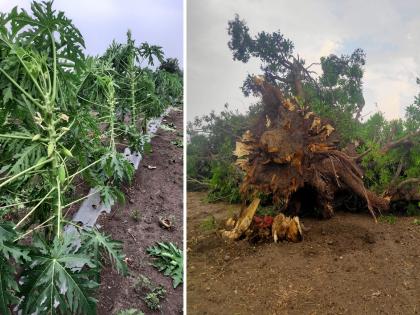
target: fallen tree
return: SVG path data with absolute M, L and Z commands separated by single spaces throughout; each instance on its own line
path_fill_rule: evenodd
M 243 200 L 254 200 L 262 195 L 270 197 L 280 212 L 295 215 L 300 215 L 304 212 L 316 212 L 324 218 L 332 217 L 336 206 L 334 202 L 336 196 L 348 195 L 357 196 L 358 201 L 363 203 L 376 221 L 376 214 L 389 209 L 389 198 L 380 197 L 365 188 L 363 181 L 363 174 L 353 157 L 338 149 L 339 136 L 330 122 L 318 117 L 305 106 L 299 103 L 296 98 L 286 98 L 279 89 L 267 83 L 264 79 L 258 77 L 253 79 L 262 96 L 263 108 L 259 119 L 252 129 L 245 132 L 241 139 L 237 142 L 234 154 L 238 158 L 236 164 L 246 173 L 240 189 Z M 250 225 L 255 211 L 251 211 L 247 208 L 243 210 L 232 233 L 225 235 L 229 238 L 238 239 Z

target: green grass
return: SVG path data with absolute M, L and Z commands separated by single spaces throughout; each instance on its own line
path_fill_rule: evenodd
M 396 223 L 397 219 L 398 218 L 394 215 L 383 215 L 379 217 L 379 221 L 385 223 L 390 224 L 392 225 Z
M 204 231 L 212 231 L 216 229 L 217 227 L 217 223 L 215 218 L 213 215 L 209 215 L 209 216 L 202 220 L 200 224 L 200 229 Z

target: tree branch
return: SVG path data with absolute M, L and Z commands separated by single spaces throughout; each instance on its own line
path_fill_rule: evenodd
M 395 141 L 387 143 L 380 151 L 382 153 L 386 153 L 390 150 L 399 146 L 404 145 L 408 145 L 412 146 L 413 145 L 412 138 L 418 135 L 420 135 L 420 130 L 418 130 L 418 131 L 410 133 L 407 135 Z

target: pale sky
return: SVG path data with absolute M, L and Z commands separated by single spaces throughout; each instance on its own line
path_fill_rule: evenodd
M 53 6 L 57 11 L 64 11 L 67 17 L 73 20 L 74 24 L 81 32 L 85 40 L 87 53 L 93 55 L 102 54 L 114 38 L 120 42 L 125 42 L 127 29 L 131 29 L 134 38 L 138 44 L 145 41 L 151 44 L 162 46 L 166 57 L 178 58 L 181 67 L 183 63 L 183 0 L 177 0 L 56 0 Z M 0 12 L 8 12 L 16 5 L 29 11 L 31 0 L 0 0 Z
M 419 89 L 416 83 L 416 77 L 420 75 L 420 0 L 389 1 L 383 0 L 379 1 L 353 0 L 336 1 L 332 0 L 311 1 L 295 0 L 209 0 L 205 1 L 187 0 L 187 88 L 188 120 L 192 120 L 196 115 L 208 114 L 211 110 L 221 111 L 226 102 L 244 112 L 255 99 L 244 97 L 239 88 L 248 73 L 260 74 L 258 60 L 245 64 L 233 60 L 228 45 L 227 23 L 237 12 L 247 23 L 253 36 L 262 30 L 270 32 L 279 30 L 295 43 L 295 51 L 308 62 L 319 62 L 320 57 L 333 53 L 338 55 L 351 53 L 357 48 L 363 48 L 367 55 L 364 78 L 364 94 L 366 103 L 364 114 L 373 113 L 379 109 L 389 119 L 403 117 L 405 106 L 411 104 Z

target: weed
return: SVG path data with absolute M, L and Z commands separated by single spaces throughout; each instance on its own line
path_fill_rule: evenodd
M 269 206 L 261 207 L 261 206 L 257 209 L 256 213 L 257 215 L 262 216 L 273 216 L 273 217 L 277 215 L 278 213 L 278 211 L 276 207 L 274 206 Z
M 164 286 L 159 286 L 155 288 L 144 297 L 143 299 L 148 307 L 152 310 L 159 310 L 161 307 L 160 303 L 162 299 L 164 299 L 166 292 L 166 290 L 162 287 Z
M 143 275 L 140 275 L 136 282 L 134 286 L 136 292 L 147 291 L 152 291 L 154 287 L 154 286 L 150 279 L 147 277 Z
M 204 231 L 212 231 L 216 229 L 217 227 L 217 223 L 215 217 L 212 215 L 210 215 L 204 219 L 200 224 L 200 229 L 202 229 Z
M 149 278 L 143 275 L 140 275 L 135 284 L 134 287 L 135 292 L 144 294 L 144 297 L 142 298 L 148 307 L 152 310 L 157 310 L 161 308 L 160 304 L 161 300 L 165 297 L 166 292 L 165 288 L 161 285 L 155 286 Z
M 178 138 L 175 140 L 171 141 L 171 145 L 172 144 L 180 148 L 184 147 L 183 146 L 183 140 L 179 138 Z
M 407 208 L 407 215 L 410 216 L 419 216 L 420 214 L 420 206 L 418 205 L 413 204 L 409 204 Z
M 420 219 L 414 219 L 413 224 L 418 225 L 420 225 Z
M 173 243 L 169 242 L 158 242 L 157 245 L 149 247 L 147 251 L 150 256 L 157 257 L 152 265 L 158 269 L 159 271 L 163 272 L 165 276 L 170 276 L 173 280 L 173 287 L 175 288 L 183 282 L 183 255 L 182 250 L 176 247 Z
M 140 218 L 140 210 L 136 208 L 137 209 L 134 209 L 131 213 L 131 217 L 134 221 L 138 222 Z
M 382 222 L 390 224 L 395 224 L 397 219 L 396 216 L 392 215 L 383 215 L 379 217 L 379 221 Z
M 166 130 L 164 131 L 174 132 L 176 129 L 175 125 L 173 123 L 169 123 L 167 124 L 163 124 L 161 125 L 161 129 Z

